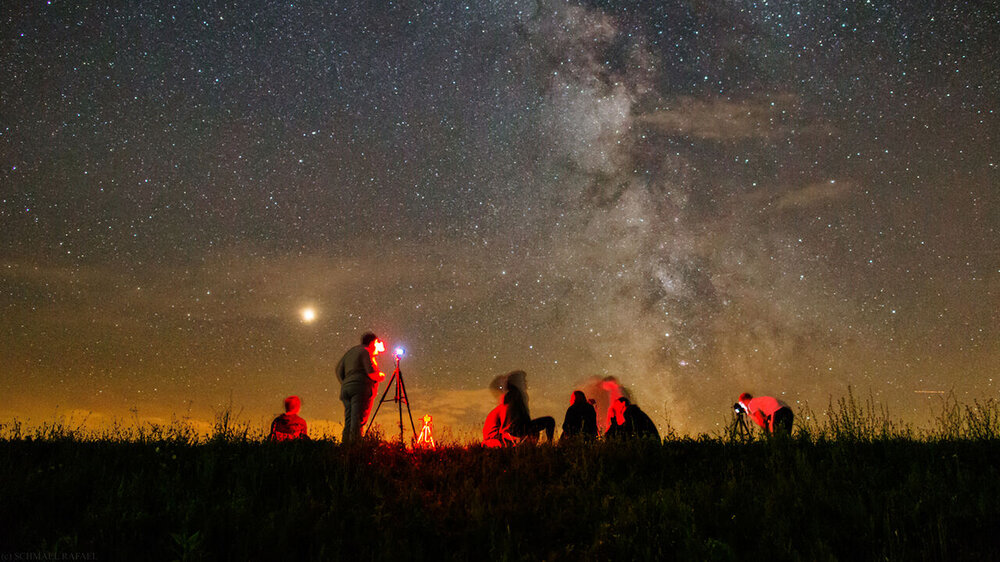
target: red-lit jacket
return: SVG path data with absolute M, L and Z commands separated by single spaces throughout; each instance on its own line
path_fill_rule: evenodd
M 768 422 L 779 409 L 788 407 L 787 404 L 773 397 L 767 396 L 755 397 L 742 403 L 753 420 L 760 426 L 768 430 L 774 430 L 768 426 Z
M 269 440 L 276 441 L 283 441 L 303 438 L 308 440 L 307 424 L 305 420 L 296 414 L 285 413 L 276 417 L 272 423 Z
M 487 415 L 483 430 L 483 444 L 488 447 L 501 447 L 513 445 L 519 440 L 510 433 L 512 421 L 510 415 L 510 404 L 501 404 L 496 407 Z

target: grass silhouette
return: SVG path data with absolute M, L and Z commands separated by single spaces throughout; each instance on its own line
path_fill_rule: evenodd
M 0 553 L 70 559 L 91 553 L 99 559 L 378 560 L 830 560 L 994 560 L 1000 558 L 994 530 L 1000 529 L 999 405 L 993 400 L 962 406 L 952 399 L 942 410 L 935 429 L 922 431 L 891 421 L 887 412 L 872 401 L 857 401 L 852 393 L 829 406 L 823 424 L 812 416 L 788 438 L 671 435 L 664 442 L 574 443 L 492 450 L 468 443 L 413 451 L 374 438 L 351 448 L 330 440 L 276 444 L 260 441 L 260 434 L 224 412 L 207 440 L 178 422 L 167 426 L 119 427 L 94 436 L 53 424 L 28 432 L 16 423 L 3 427 L 0 443 L 0 491 L 6 508 L 0 512 Z

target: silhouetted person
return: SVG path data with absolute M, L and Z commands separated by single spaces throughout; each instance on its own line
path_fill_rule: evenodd
M 510 419 L 509 426 L 513 435 L 533 442 L 537 441 L 539 432 L 544 431 L 550 443 L 553 439 L 555 426 L 555 418 L 548 416 L 532 419 L 529 413 L 527 392 L 526 372 L 517 370 L 509 373 L 495 377 L 489 386 L 492 391 L 497 392 L 508 402 L 507 415 Z M 507 396 L 514 389 L 514 394 Z
M 567 409 L 562 427 L 562 439 L 578 436 L 588 439 L 595 439 L 598 433 L 596 409 L 587 399 L 583 391 L 575 390 L 572 395 L 570 407 Z
M 748 393 L 744 393 L 739 396 L 738 403 L 754 422 L 771 434 L 778 433 L 791 434 L 793 423 L 794 415 L 790 407 L 782 401 L 771 396 L 754 397 Z
M 361 337 L 361 345 L 350 348 L 338 363 L 335 370 L 336 375 L 341 384 L 340 398 L 344 405 L 345 417 L 345 425 L 341 441 L 346 444 L 360 439 L 362 430 L 367 421 L 379 383 L 385 379 L 385 374 L 379 371 L 376 356 L 385 348 L 374 333 L 368 332 Z
M 606 434 L 608 438 L 614 439 L 637 438 L 654 438 L 660 442 L 660 437 L 657 427 L 649 417 L 637 405 L 633 404 L 625 397 L 619 397 L 612 405 L 614 417 Z
M 275 418 L 272 423 L 270 433 L 268 437 L 268 441 L 282 441 L 300 439 L 309 440 L 306 421 L 298 415 L 301 405 L 300 397 L 294 396 L 289 396 L 284 401 L 285 413 Z
M 533 443 L 537 441 L 540 433 L 544 431 L 549 442 L 553 441 L 555 425 L 555 418 L 548 416 L 532 419 L 529 412 L 525 395 L 522 389 L 515 385 L 510 385 L 505 396 L 505 402 L 509 406 L 507 414 L 510 424 L 510 434 Z

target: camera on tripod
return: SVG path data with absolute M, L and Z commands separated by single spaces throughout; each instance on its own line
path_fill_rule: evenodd
M 402 413 L 402 407 L 405 403 L 411 426 L 411 430 L 415 439 L 417 435 L 414 424 L 400 366 L 401 357 L 405 355 L 405 349 L 401 346 L 393 349 L 395 365 L 395 369 L 390 380 L 384 391 L 369 420 L 368 425 L 365 429 L 364 434 L 366 435 L 371 428 L 382 404 L 386 401 L 390 389 L 394 389 L 394 397 L 389 400 L 397 404 L 399 415 L 398 423 L 400 432 L 400 443 L 404 444 L 404 429 Z M 376 340 L 378 351 L 385 351 L 385 346 L 380 341 Z M 381 344 L 381 349 L 378 348 L 378 344 Z
M 748 421 L 748 417 L 743 415 L 748 415 L 748 411 L 744 404 L 738 401 L 732 407 L 735 415 L 732 421 L 730 432 L 730 436 L 739 441 L 747 441 L 753 439 L 753 432 Z

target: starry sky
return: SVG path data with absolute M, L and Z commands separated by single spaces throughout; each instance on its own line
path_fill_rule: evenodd
M 997 396 L 1000 374 L 1000 64 L 1000 7 L 991 2 L 608 1 L 346 2 L 73 2 L 32 0 L 5 7 L 0 16 L 0 363 L 0 420 L 209 420 L 224 407 L 261 426 L 280 411 L 283 396 L 299 394 L 304 418 L 338 433 L 343 414 L 332 367 L 367 329 L 408 351 L 401 363 L 415 419 L 429 412 L 443 432 L 476 434 L 495 401 L 486 387 L 495 376 L 518 368 L 527 371 L 532 414 L 562 418 L 572 390 L 593 377 L 615 376 L 659 425 L 691 433 L 717 430 L 740 391 L 773 395 L 818 413 L 848 390 L 884 403 L 903 419 L 925 421 L 945 390 L 965 402 Z

